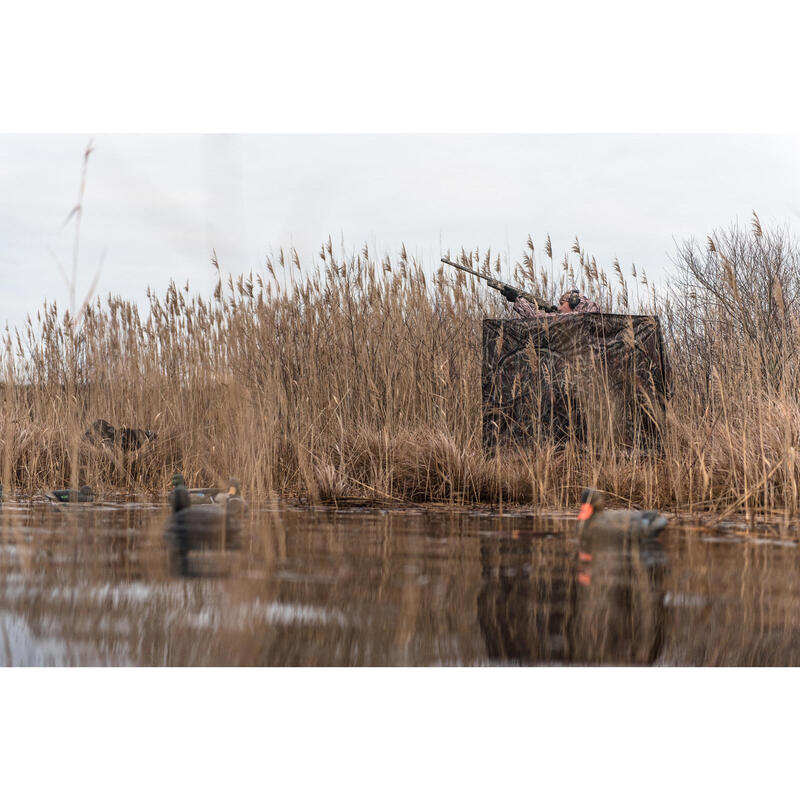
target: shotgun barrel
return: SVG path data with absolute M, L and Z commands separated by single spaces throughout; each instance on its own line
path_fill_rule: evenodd
M 486 281 L 490 287 L 499 291 L 510 290 L 519 296 L 534 304 L 540 309 L 546 312 L 551 313 L 557 312 L 558 308 L 539 297 L 510 285 L 445 258 L 441 258 L 442 262 L 458 269 L 466 272 Z

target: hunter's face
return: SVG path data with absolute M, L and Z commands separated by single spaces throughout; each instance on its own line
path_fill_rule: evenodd
M 580 301 L 580 294 L 576 291 L 570 292 L 567 302 L 570 308 L 575 309 L 579 305 Z

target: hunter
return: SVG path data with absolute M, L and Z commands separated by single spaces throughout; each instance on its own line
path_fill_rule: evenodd
M 599 313 L 601 310 L 598 305 L 580 293 L 576 287 L 561 295 L 556 313 L 562 314 L 577 313 Z M 506 300 L 512 303 L 514 309 L 522 318 L 532 318 L 548 316 L 548 312 L 540 309 L 533 303 L 523 297 L 512 287 L 505 286 L 501 291 Z

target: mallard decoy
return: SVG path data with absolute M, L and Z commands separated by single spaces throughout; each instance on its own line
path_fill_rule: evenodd
M 224 505 L 229 513 L 240 513 L 247 509 L 247 503 L 242 499 L 240 482 L 237 479 L 231 478 L 226 492 L 219 492 L 213 499 L 214 504 Z
M 191 504 L 209 504 L 213 502 L 213 498 L 221 491 L 217 488 L 187 488 L 183 475 L 179 473 L 175 473 L 172 478 L 172 484 L 174 488 L 168 497 L 168 503 L 172 506 L 175 489 L 181 487 L 188 492 Z
M 212 502 L 198 505 L 194 503 L 190 492 L 184 484 L 178 483 L 170 494 L 172 514 L 167 525 L 166 534 L 168 547 L 178 557 L 181 574 L 188 574 L 188 554 L 193 549 L 223 547 L 229 545 L 241 529 L 241 513 L 244 503 L 239 496 L 239 503 L 228 501 L 223 504 Z M 237 488 L 232 481 L 227 495 L 231 498 L 235 497 Z
M 175 473 L 172 478 L 173 487 L 182 486 L 189 494 L 191 504 L 195 505 L 200 504 L 211 504 L 215 502 L 219 502 L 227 496 L 227 492 L 223 491 L 216 487 L 212 488 L 190 488 L 186 486 L 184 476 L 179 473 Z M 168 497 L 168 502 L 172 505 L 174 489 Z M 216 501 L 219 496 L 220 501 Z
M 656 511 L 620 510 L 605 510 L 605 496 L 595 489 L 586 488 L 582 493 L 580 511 L 578 515 L 578 528 L 581 535 L 626 535 L 644 537 L 656 537 L 668 523 L 668 519 Z
M 189 494 L 191 505 L 208 504 L 227 504 L 232 502 L 240 504 L 243 510 L 247 505 L 241 495 L 241 490 L 239 481 L 235 479 L 230 479 L 227 490 L 221 490 L 217 488 L 186 488 L 184 476 L 177 472 L 172 478 L 173 487 L 183 486 Z M 172 506 L 173 490 L 168 497 L 168 501 Z
M 177 491 L 180 488 L 186 489 L 185 482 L 183 475 L 179 473 L 175 473 L 172 477 L 171 481 L 173 488 L 168 496 L 168 504 L 172 507 L 174 503 L 174 499 Z
M 79 490 L 69 489 L 61 489 L 46 493 L 46 497 L 52 501 L 61 503 L 74 502 L 93 502 L 95 498 L 93 490 L 87 485 L 83 485 Z

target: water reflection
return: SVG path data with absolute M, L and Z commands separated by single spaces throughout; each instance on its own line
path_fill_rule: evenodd
M 655 664 L 661 652 L 665 635 L 664 587 L 669 561 L 659 541 L 628 536 L 601 535 L 590 538 L 581 536 L 576 581 L 579 587 L 576 600 L 576 628 L 580 633 L 572 642 L 571 657 L 578 662 L 609 664 Z
M 252 508 L 242 518 L 239 539 L 190 549 L 186 558 L 192 580 L 172 571 L 164 531 L 171 521 L 168 510 L 153 506 L 26 506 L 7 503 L 0 514 L 0 664 L 293 665 L 579 664 L 797 664 L 800 660 L 800 596 L 796 579 L 800 550 L 794 542 L 763 531 L 748 537 L 730 532 L 672 528 L 654 543 L 621 538 L 580 540 L 571 521 L 445 512 L 343 512 Z
M 480 543 L 481 585 L 477 605 L 477 617 L 489 661 L 493 663 L 514 663 L 518 664 L 562 662 L 568 658 L 577 598 L 575 571 L 571 563 L 574 555 L 574 546 L 557 549 L 552 541 L 519 532 L 510 536 L 502 535 L 482 538 Z

